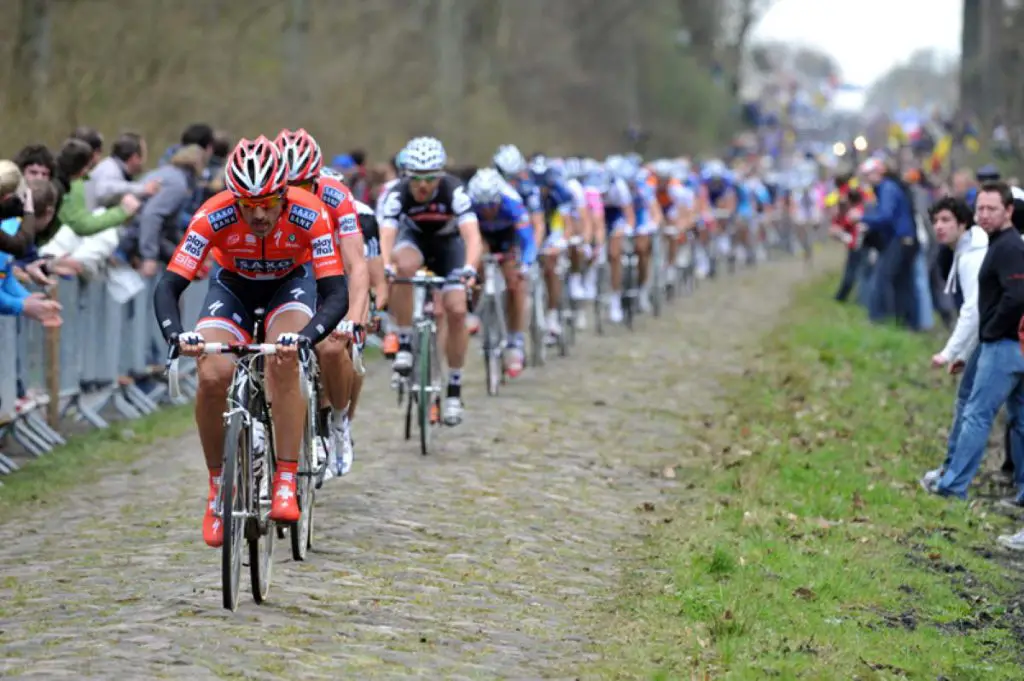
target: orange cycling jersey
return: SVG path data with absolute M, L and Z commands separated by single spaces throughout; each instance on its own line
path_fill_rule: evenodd
M 648 184 L 654 191 L 657 202 L 663 211 L 667 210 L 672 207 L 675 203 L 672 193 L 677 187 L 682 187 L 678 179 L 673 178 L 663 187 L 659 186 L 659 183 L 656 177 L 652 176 L 648 180 Z
M 168 266 L 168 271 L 192 281 L 208 253 L 225 270 L 249 279 L 270 280 L 283 278 L 297 268 L 311 261 L 316 279 L 345 274 L 328 209 L 316 196 L 303 189 L 291 187 L 287 189 L 282 212 L 275 226 L 265 238 L 259 238 L 243 220 L 235 198 L 229 191 L 222 191 L 207 200 L 194 215 Z
M 351 191 L 345 184 L 333 177 L 322 175 L 316 180 L 316 195 L 325 205 L 339 239 L 357 235 L 361 235 L 357 214 L 352 199 Z

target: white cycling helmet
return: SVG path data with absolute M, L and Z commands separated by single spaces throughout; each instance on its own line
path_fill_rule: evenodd
M 673 161 L 666 159 L 658 159 L 652 163 L 651 168 L 652 172 L 657 178 L 662 180 L 671 178 L 673 176 L 674 166 Z
M 495 204 L 500 202 L 503 194 L 504 181 L 498 171 L 492 168 L 480 168 L 469 181 L 467 187 L 467 192 L 471 200 L 477 204 Z
M 501 145 L 493 157 L 494 166 L 505 176 L 517 175 L 525 169 L 526 165 L 526 160 L 518 148 L 514 145 Z
M 580 158 L 570 157 L 566 159 L 565 158 L 564 169 L 566 176 L 570 179 L 579 179 L 583 174 L 583 163 Z
M 422 172 L 439 171 L 443 169 L 447 162 L 447 155 L 441 142 L 433 137 L 418 137 L 409 141 L 404 150 L 403 169 L 408 172 L 415 173 Z

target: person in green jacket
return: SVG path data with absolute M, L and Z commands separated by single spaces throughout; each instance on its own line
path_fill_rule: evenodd
M 58 154 L 57 163 L 59 180 L 66 190 L 58 214 L 59 221 L 80 236 L 88 236 L 112 227 L 123 225 L 138 211 L 141 204 L 140 199 L 128 193 L 122 198 L 120 204 L 102 212 L 93 213 L 87 209 L 85 195 L 85 182 L 90 166 L 93 152 L 89 145 L 81 140 L 72 138 L 65 141 Z

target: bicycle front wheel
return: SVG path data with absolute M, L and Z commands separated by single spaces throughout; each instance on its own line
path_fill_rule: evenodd
M 221 558 L 223 605 L 226 609 L 233 611 L 237 609 L 242 562 L 241 553 L 244 534 L 246 503 L 246 477 L 239 462 L 240 451 L 249 439 L 248 428 L 244 425 L 244 414 L 236 413 L 229 417 L 226 429 L 220 492 L 221 499 L 220 510 L 223 527 L 223 540 Z
M 498 395 L 502 374 L 502 370 L 500 361 L 501 347 L 498 312 L 494 298 L 488 295 L 485 299 L 481 317 L 481 327 L 483 331 L 483 352 L 485 367 L 485 377 L 488 396 L 494 396 Z
M 420 436 L 421 454 L 425 456 L 429 453 L 429 449 L 431 434 L 431 407 L 435 402 L 434 386 L 432 380 L 432 364 L 437 360 L 432 354 L 433 345 L 431 341 L 432 332 L 428 330 L 421 330 L 419 334 L 419 351 L 417 359 L 417 366 L 419 383 L 417 393 L 417 417 Z

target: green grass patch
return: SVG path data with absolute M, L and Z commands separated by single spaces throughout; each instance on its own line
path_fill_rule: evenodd
M 714 454 L 713 465 L 679 471 L 678 479 L 695 482 L 696 503 L 678 494 L 663 517 L 651 517 L 653 531 L 603 626 L 617 641 L 603 651 L 594 675 L 603 678 L 668 679 L 956 679 L 1021 679 L 1022 647 L 1014 632 L 1022 615 L 1009 603 L 1022 584 L 1014 570 L 1000 563 L 994 536 L 1014 526 L 987 506 L 936 498 L 921 491 L 915 480 L 927 469 L 941 463 L 954 393 L 954 379 L 929 369 L 928 362 L 942 341 L 896 329 L 870 326 L 861 309 L 833 303 L 830 280 L 807 288 L 762 345 L 755 367 L 732 385 L 729 415 L 698 424 Z
M 3 485 L 0 489 L 0 522 L 5 521 L 28 505 L 60 503 L 61 493 L 76 486 L 94 481 L 107 472 L 129 465 L 150 451 L 148 446 L 164 439 L 180 437 L 194 427 L 193 404 L 161 409 L 155 413 L 135 420 L 113 422 L 109 428 L 71 437 L 67 444 L 37 459 L 25 462 L 21 469 L 2 478 Z

